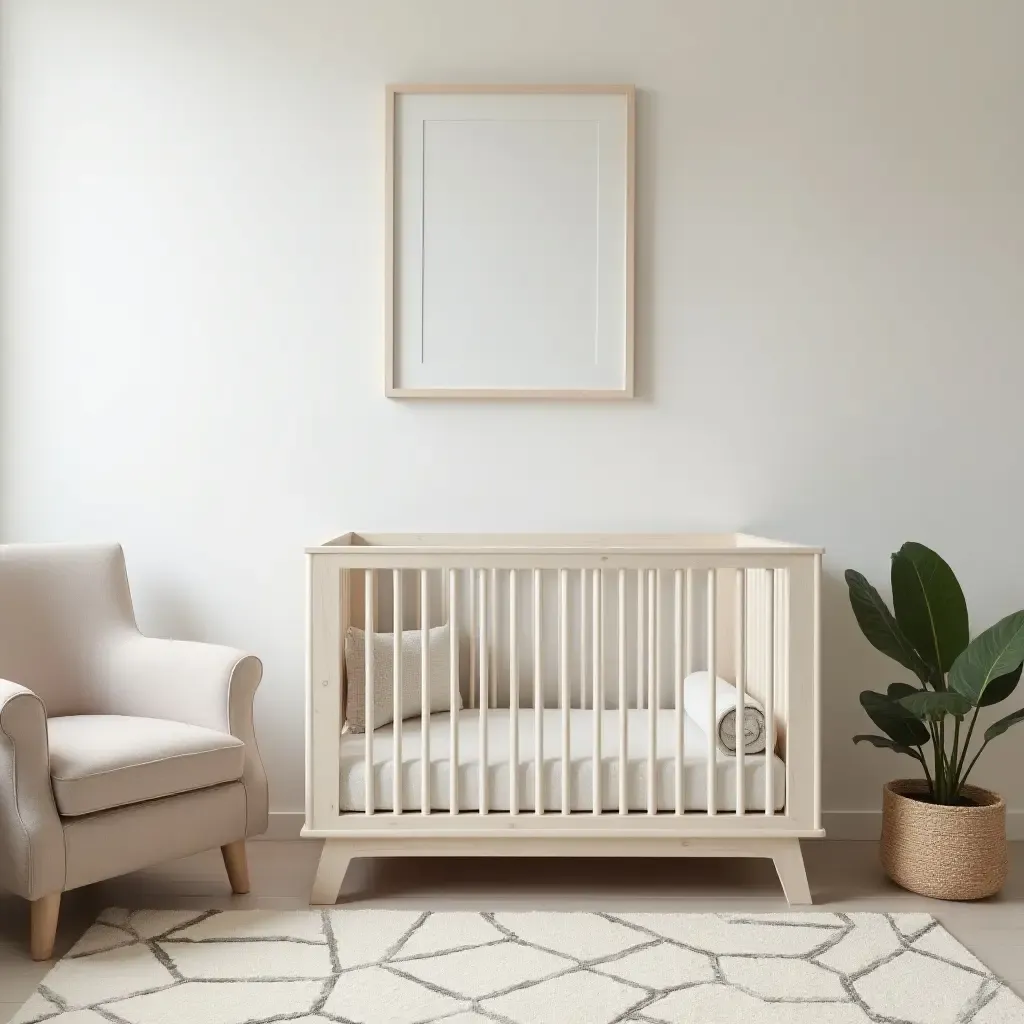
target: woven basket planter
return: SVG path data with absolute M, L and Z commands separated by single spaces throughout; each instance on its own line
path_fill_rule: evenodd
M 1007 874 L 1006 811 L 1004 800 L 996 794 L 970 785 L 964 787 L 963 794 L 975 806 L 943 806 L 913 798 L 927 794 L 928 788 L 924 780 L 897 780 L 883 786 L 883 815 L 881 858 L 884 869 L 891 879 L 908 890 L 930 897 L 949 900 L 974 900 L 991 896 L 1002 888 Z

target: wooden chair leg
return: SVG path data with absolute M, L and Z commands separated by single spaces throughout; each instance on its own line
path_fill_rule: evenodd
M 61 898 L 61 893 L 55 893 L 30 902 L 30 950 L 32 959 L 36 961 L 47 961 L 52 957 L 58 923 Z
M 222 847 L 221 851 L 231 887 L 234 894 L 242 895 L 250 893 L 250 885 L 245 840 L 239 840 Z

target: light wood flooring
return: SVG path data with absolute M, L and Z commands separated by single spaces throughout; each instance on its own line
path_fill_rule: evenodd
M 636 911 L 785 911 L 787 907 L 770 861 L 693 860 L 527 860 L 481 859 L 359 860 L 351 867 L 341 899 L 364 906 L 486 910 L 495 908 Z M 875 842 L 805 842 L 804 849 L 815 903 L 824 908 L 851 911 L 924 911 L 933 914 L 946 928 L 1015 989 L 1024 994 L 1024 842 L 1011 845 L 1011 876 L 999 897 L 973 904 L 948 903 L 914 896 L 890 884 L 879 869 Z M 249 843 L 252 895 L 232 897 L 218 850 L 69 893 L 65 896 L 55 957 L 64 954 L 104 907 L 175 908 L 305 908 L 321 845 L 315 841 L 259 842 Z M 5 1024 L 43 978 L 50 965 L 33 963 L 28 956 L 28 908 L 22 900 L 0 893 L 0 1024 Z

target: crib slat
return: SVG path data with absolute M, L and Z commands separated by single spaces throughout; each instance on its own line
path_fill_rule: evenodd
M 685 812 L 684 761 L 685 711 L 683 705 L 683 614 L 684 580 L 683 571 L 676 569 L 674 573 L 673 625 L 675 722 L 676 730 L 675 771 L 675 813 L 680 816 Z
M 515 569 L 509 569 L 509 655 L 510 717 L 509 742 L 510 814 L 514 815 L 518 814 L 519 728 L 519 675 L 518 652 L 517 595 L 517 574 Z
M 420 667 L 421 683 L 421 814 L 430 815 L 430 735 L 429 636 L 430 621 L 429 610 L 429 570 L 420 569 L 420 615 L 421 649 Z
M 694 672 L 695 652 L 697 631 L 696 624 L 696 615 L 697 609 L 695 595 L 694 570 L 685 569 L 685 620 L 684 643 L 684 691 L 685 689 L 685 677 Z M 685 777 L 684 779 L 684 805 L 685 803 Z
M 618 640 L 617 644 L 618 666 L 618 709 L 619 743 L 618 778 L 619 804 L 619 815 L 628 814 L 627 773 L 627 746 L 628 742 L 627 723 L 628 704 L 626 670 L 626 570 L 618 569 L 618 605 L 617 624 Z
M 487 570 L 479 570 L 479 642 L 480 650 L 479 661 L 480 683 L 479 690 L 480 702 L 478 728 L 479 737 L 479 812 L 482 816 L 488 813 L 488 727 L 487 715 L 489 700 L 488 615 Z
M 490 661 L 489 668 L 489 704 L 493 709 L 498 707 L 497 695 L 498 673 L 498 639 L 500 635 L 498 616 L 498 569 L 492 569 L 490 573 L 490 589 L 489 602 L 490 616 L 488 648 Z
M 560 572 L 559 605 L 559 648 L 560 664 L 559 668 L 561 723 L 561 813 L 567 816 L 570 812 L 570 779 L 569 775 L 570 761 L 569 755 L 570 733 L 570 696 L 568 670 L 568 570 L 562 568 Z
M 580 689 L 579 708 L 587 709 L 588 646 L 587 625 L 587 570 L 581 568 L 579 582 L 580 606 L 580 663 L 579 667 Z
M 684 642 L 684 675 L 690 675 L 694 670 L 694 639 L 696 635 L 696 605 L 694 597 L 694 581 L 693 570 L 687 569 L 685 573 L 685 608 L 686 612 Z
M 457 814 L 459 807 L 458 782 L 459 776 L 459 671 L 459 646 L 457 589 L 458 573 L 454 570 L 446 570 L 448 584 L 447 621 L 449 625 L 450 713 L 449 764 L 449 805 L 451 814 Z
M 736 745 L 736 815 L 745 815 L 745 719 L 746 668 L 745 664 L 746 650 L 745 636 L 746 628 L 746 572 L 741 568 L 736 570 L 734 623 L 735 635 L 735 669 L 737 696 Z
M 476 569 L 466 569 L 467 586 L 466 591 L 468 601 L 469 635 L 470 640 L 469 647 L 470 662 L 468 703 L 468 707 L 473 710 L 476 706 L 477 678 L 477 639 L 478 633 L 476 591 L 477 590 Z
M 403 811 L 403 777 L 402 734 L 403 730 L 402 699 L 403 675 L 402 669 L 403 603 L 402 587 L 403 583 L 403 571 L 396 568 L 393 572 L 393 730 L 393 812 L 400 815 Z
M 342 568 L 338 570 L 339 595 L 338 622 L 339 630 L 337 638 L 340 645 L 338 671 L 339 679 L 342 683 L 339 724 L 342 733 L 348 724 L 348 712 L 344 681 L 345 677 L 346 652 L 349 628 L 352 624 L 354 615 L 352 582 L 354 578 L 354 571 Z
M 365 734 L 365 763 L 364 767 L 365 783 L 365 813 L 372 815 L 375 809 L 375 783 L 373 754 L 375 674 L 374 658 L 375 598 L 375 570 L 369 569 L 365 571 L 364 602 L 364 654 L 365 676 L 364 682 Z
M 658 683 L 660 675 L 661 598 L 661 577 L 660 570 L 650 570 L 648 574 L 648 663 L 647 668 L 648 698 L 647 702 L 648 718 L 648 762 L 647 795 L 648 815 L 657 814 L 657 739 Z
M 717 662 L 716 635 L 717 635 L 716 608 L 717 572 L 710 568 L 707 573 L 707 653 L 709 684 L 709 703 L 706 722 L 707 744 L 707 812 L 710 816 L 717 814 L 717 730 L 716 725 L 717 711 L 716 696 Z
M 533 654 L 534 688 L 533 700 L 534 720 L 534 813 L 540 815 L 544 813 L 543 786 L 543 717 L 544 703 L 542 681 L 542 571 L 536 568 L 533 573 L 534 592 L 533 597 Z
M 601 760 L 603 715 L 604 709 L 603 676 L 602 611 L 603 585 L 603 570 L 593 570 L 592 575 L 592 662 L 593 684 L 592 704 L 593 712 L 593 813 L 600 816 L 602 809 Z
M 768 568 L 765 572 L 767 581 L 765 608 L 766 621 L 765 638 L 765 684 L 764 705 L 766 736 L 765 759 L 765 815 L 770 816 L 775 814 L 774 801 L 774 758 L 775 736 L 774 696 L 775 680 L 775 625 L 776 571 Z
M 813 756 L 814 826 L 815 830 L 822 828 L 821 813 L 821 773 L 822 769 L 821 746 L 822 713 L 821 694 L 821 581 L 822 556 L 818 553 L 814 557 L 813 599 L 812 604 L 813 626 L 812 640 L 814 653 L 812 665 L 814 752 Z M 789 644 L 791 623 L 787 608 L 787 628 L 784 639 L 784 643 Z M 787 695 L 791 692 L 791 682 L 787 675 L 786 684 Z M 792 789 L 787 776 L 787 793 Z M 786 761 L 791 765 L 791 761 L 787 754 Z
M 644 569 L 637 569 L 637 637 L 636 641 L 637 655 L 636 706 L 638 711 L 644 709 L 644 690 L 645 668 L 644 640 L 645 636 L 645 573 Z

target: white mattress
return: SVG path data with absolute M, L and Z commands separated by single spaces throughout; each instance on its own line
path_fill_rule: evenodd
M 594 711 L 573 709 L 570 713 L 570 805 L 572 811 L 593 812 L 592 753 Z M 509 710 L 489 710 L 487 715 L 489 811 L 509 810 L 510 775 Z M 479 811 L 479 710 L 466 710 L 459 712 L 458 806 L 463 811 Z M 648 712 L 632 710 L 627 711 L 627 799 L 629 810 L 647 811 Z M 690 717 L 684 717 L 684 783 L 685 809 L 693 811 L 707 811 L 707 737 Z M 431 810 L 449 810 L 449 760 L 450 714 L 429 715 Z M 365 810 L 365 735 L 347 733 L 341 737 L 341 811 Z M 561 811 L 561 713 L 557 710 L 543 711 L 543 759 L 542 786 L 544 810 Z M 675 812 L 675 711 L 658 712 L 656 752 L 658 811 Z M 402 721 L 402 797 L 404 811 L 420 811 L 421 787 L 420 718 Z M 618 711 L 604 711 L 601 766 L 603 811 L 618 812 Z M 374 808 L 383 811 L 392 810 L 392 749 L 394 724 L 373 733 Z M 519 710 L 519 776 L 519 811 L 534 811 L 534 711 Z M 746 811 L 765 810 L 765 754 L 746 756 L 744 766 Z M 716 772 L 716 802 L 718 811 L 735 811 L 736 758 L 718 753 Z M 783 810 L 785 797 L 785 769 L 782 760 L 774 755 L 774 809 Z

